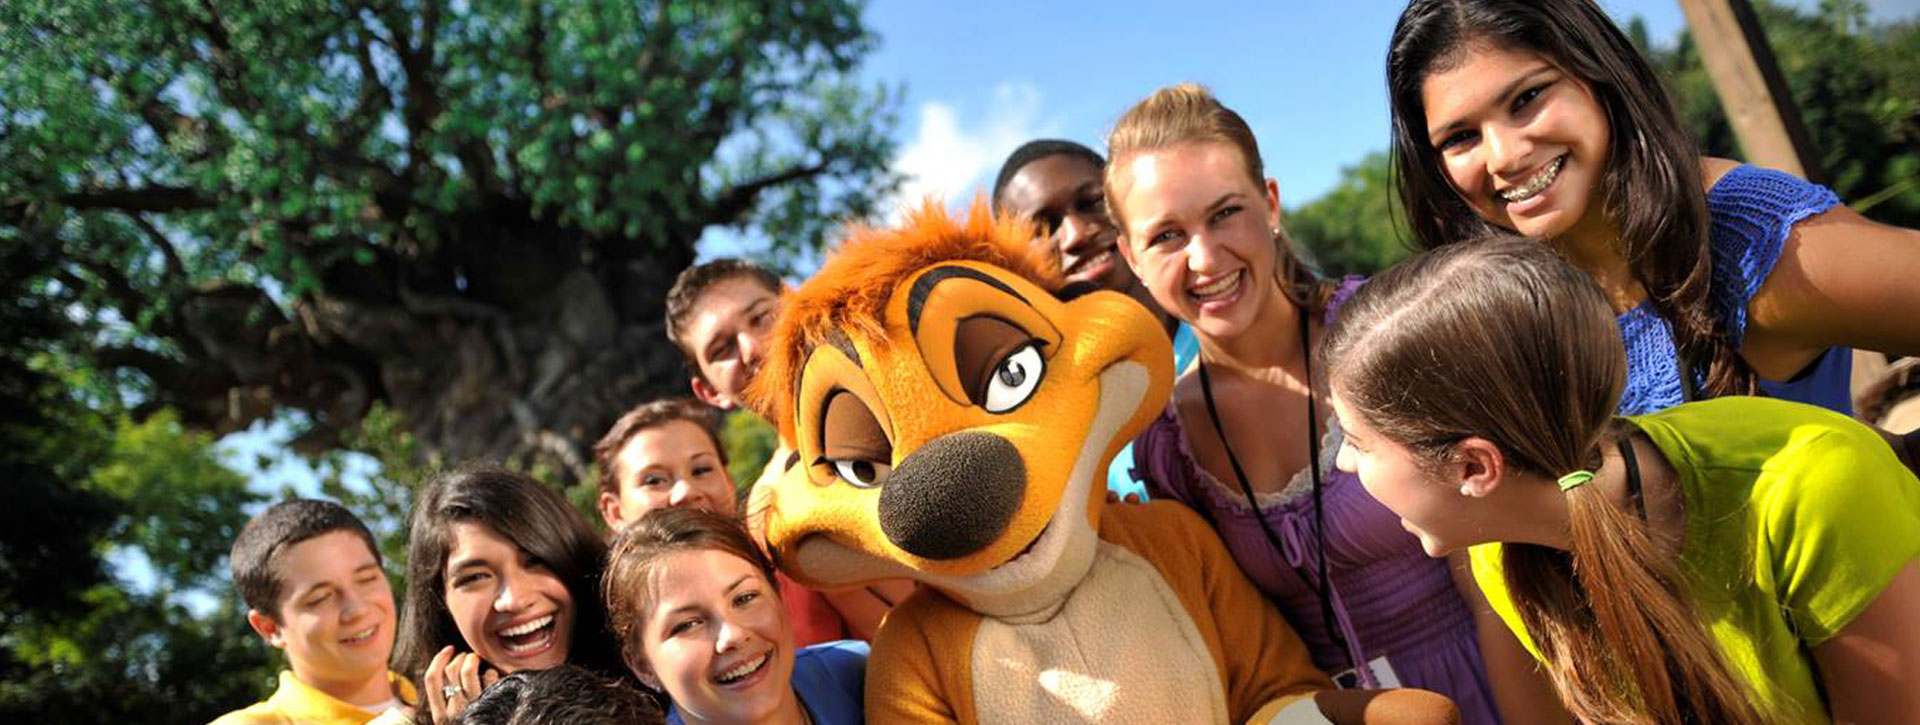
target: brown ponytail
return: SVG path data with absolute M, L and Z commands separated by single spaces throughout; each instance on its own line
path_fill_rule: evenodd
M 1346 303 L 1326 345 L 1331 388 L 1369 426 L 1435 464 L 1448 459 L 1459 441 L 1473 436 L 1496 442 L 1512 469 L 1550 478 L 1600 465 L 1603 450 L 1625 433 L 1612 414 L 1624 383 L 1626 361 L 1609 306 L 1593 279 L 1535 241 L 1503 236 L 1427 251 L 1375 278 Z M 1750 693 L 1726 662 L 1684 593 L 1682 572 L 1645 524 L 1591 485 L 1569 491 L 1572 551 L 1527 544 L 1506 545 L 1506 584 L 1529 636 L 1538 645 L 1562 700 L 1579 720 L 1597 723 L 1761 723 Z

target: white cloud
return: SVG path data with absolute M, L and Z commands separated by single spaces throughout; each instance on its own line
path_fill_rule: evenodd
M 1012 150 L 1032 139 L 1056 135 L 1061 125 L 1057 120 L 1041 120 L 1042 95 L 1036 87 L 1026 82 L 1004 82 L 995 87 L 984 114 L 968 114 L 964 119 L 961 104 L 940 99 L 921 104 L 917 134 L 900 149 L 893 166 L 907 178 L 894 202 L 895 212 L 930 195 L 942 199 L 950 207 L 964 207 L 977 194 L 986 194 L 1001 163 Z

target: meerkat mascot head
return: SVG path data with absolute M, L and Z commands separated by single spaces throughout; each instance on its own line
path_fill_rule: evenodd
M 1174 375 L 1170 342 L 1151 313 L 1119 292 L 1064 289 L 1053 257 L 1029 245 L 1029 227 L 989 216 L 981 202 L 961 221 L 929 202 L 896 227 L 856 229 L 816 275 L 788 297 L 753 392 L 792 450 L 759 515 L 768 548 L 784 571 L 809 586 L 831 589 L 902 577 L 922 583 L 921 591 L 892 611 L 874 646 L 867 677 L 867 718 L 874 722 L 1269 722 L 1326 722 L 1313 694 L 1331 685 L 1311 664 L 1304 646 L 1236 566 L 1214 532 L 1191 511 L 1174 503 L 1108 504 L 1103 479 L 1108 462 L 1167 405 Z

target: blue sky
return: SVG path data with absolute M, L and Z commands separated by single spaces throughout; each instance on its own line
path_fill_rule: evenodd
M 984 190 L 1006 154 L 1023 141 L 1040 136 L 1062 136 L 1100 149 L 1105 130 L 1128 105 L 1159 87 L 1183 81 L 1202 82 L 1247 119 L 1261 145 L 1267 171 L 1279 181 L 1283 203 L 1290 207 L 1325 193 L 1335 184 L 1341 168 L 1388 144 L 1384 65 L 1387 43 L 1403 1 L 1308 2 L 1303 0 L 1070 3 L 985 0 L 957 4 L 914 0 L 872 0 L 866 22 L 882 39 L 864 67 L 866 79 L 907 85 L 896 137 L 902 147 L 895 167 L 914 175 L 905 196 L 936 193 L 957 204 Z M 1642 16 L 1656 44 L 1669 44 L 1685 24 L 1678 0 L 1600 0 L 1619 23 Z M 1911 17 L 1920 12 L 1920 0 L 1870 0 L 1875 19 Z M 1804 7 L 1818 7 L 1818 0 L 1788 0 Z

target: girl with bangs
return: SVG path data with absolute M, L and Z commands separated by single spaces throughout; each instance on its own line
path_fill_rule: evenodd
M 417 711 L 419 721 L 446 725 L 500 676 L 523 670 L 544 670 L 567 662 L 615 676 L 624 672 L 608 639 L 597 589 L 607 547 L 585 519 L 555 490 L 523 474 L 496 467 L 467 467 L 433 477 L 418 492 L 411 519 L 406 600 L 395 657 L 399 669 L 421 685 L 428 706 Z

